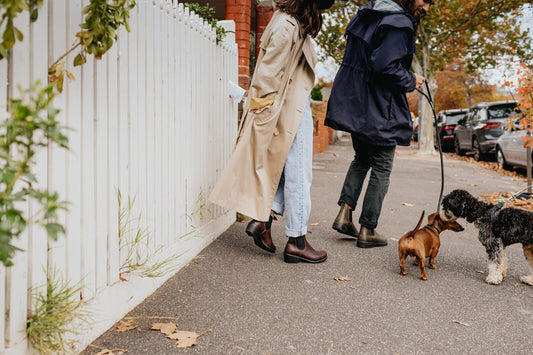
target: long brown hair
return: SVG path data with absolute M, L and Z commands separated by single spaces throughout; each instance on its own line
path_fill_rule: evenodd
M 304 36 L 309 35 L 312 37 L 316 37 L 322 25 L 323 20 L 318 2 L 315 0 L 278 0 L 276 3 L 276 8 L 295 17 L 300 23 Z

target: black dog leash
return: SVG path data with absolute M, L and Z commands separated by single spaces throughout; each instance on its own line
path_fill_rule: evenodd
M 514 194 L 511 197 L 504 201 L 499 202 L 499 203 L 494 205 L 489 211 L 491 221 L 493 221 L 499 214 L 504 205 L 508 202 L 514 199 L 528 189 L 533 186 L 533 185 L 530 185 L 525 188 Z
M 426 89 L 428 94 L 425 94 L 422 90 L 418 89 L 416 90 L 426 98 L 432 110 L 436 137 L 440 157 L 441 175 L 441 187 L 438 201 L 437 210 L 440 210 L 444 187 L 444 169 L 442 149 L 440 140 L 438 136 L 438 131 L 437 118 L 436 114 L 433 100 L 431 94 L 427 80 L 425 82 Z

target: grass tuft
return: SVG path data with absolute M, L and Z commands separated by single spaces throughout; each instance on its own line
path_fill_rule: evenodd
M 26 331 L 27 337 L 33 348 L 42 354 L 51 354 L 64 353 L 71 349 L 72 345 L 72 341 L 66 339 L 66 334 L 77 334 L 77 332 L 66 327 L 75 320 L 88 323 L 88 312 L 82 309 L 84 303 L 80 298 L 81 286 L 71 284 L 63 279 L 59 272 L 54 270 L 51 276 L 47 277 L 46 287 L 46 291 L 37 292 L 35 288 L 32 291 L 32 297 L 34 301 L 34 310 L 27 320 L 27 327 Z
M 121 279 L 124 280 L 123 276 L 129 274 L 134 274 L 143 277 L 160 277 L 170 273 L 174 273 L 179 268 L 178 260 L 186 252 L 163 259 L 161 257 L 164 246 L 157 247 L 154 251 L 150 251 L 150 246 L 154 244 L 151 233 L 148 228 L 141 226 L 141 214 L 136 218 L 132 218 L 132 210 L 136 199 L 128 197 L 127 203 L 125 205 L 119 188 L 117 194 L 119 213 L 119 228 L 118 237 L 120 254 L 125 256 L 119 270 Z

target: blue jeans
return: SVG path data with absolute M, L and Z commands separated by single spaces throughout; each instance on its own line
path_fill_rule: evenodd
M 377 226 L 382 207 L 383 201 L 388 190 L 393 163 L 395 147 L 376 146 L 365 142 L 359 141 L 352 135 L 352 144 L 355 151 L 355 155 L 353 160 L 346 175 L 340 198 L 338 202 L 339 206 L 343 201 L 355 209 L 358 200 L 363 187 L 363 184 L 369 170 L 371 170 L 370 176 L 363 203 L 361 215 L 359 219 L 360 224 L 370 229 L 375 229 Z
M 276 213 L 281 215 L 285 210 L 285 228 L 287 237 L 298 237 L 307 234 L 307 226 L 310 214 L 311 206 L 311 202 L 310 189 L 312 181 L 312 162 L 313 140 L 313 120 L 310 105 L 309 101 L 289 152 L 273 203 L 272 210 Z

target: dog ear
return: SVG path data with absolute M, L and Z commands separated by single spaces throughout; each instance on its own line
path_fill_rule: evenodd
M 428 216 L 428 224 L 434 224 L 436 218 L 439 214 L 439 212 L 438 211 L 433 213 Z

